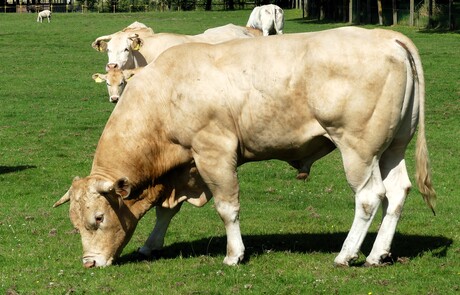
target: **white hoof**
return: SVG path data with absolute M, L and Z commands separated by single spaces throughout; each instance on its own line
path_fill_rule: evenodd
M 340 255 L 340 254 L 335 258 L 334 263 L 334 265 L 338 267 L 348 267 L 350 263 L 357 259 L 359 257 L 356 255 L 352 256 L 348 256 Z
M 226 256 L 223 262 L 225 264 L 230 266 L 234 266 L 238 264 L 238 263 L 242 261 L 243 257 L 244 256 L 239 256 L 232 257 Z

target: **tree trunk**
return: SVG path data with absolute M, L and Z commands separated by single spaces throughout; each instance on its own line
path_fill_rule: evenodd
M 353 22 L 353 0 L 349 0 L 349 23 L 352 24 Z
M 433 0 L 429 0 L 428 3 L 428 13 L 429 17 L 428 24 L 428 28 L 432 28 L 433 26 Z
M 381 0 L 377 0 L 378 11 L 379 25 L 383 25 L 383 17 L 382 6 L 382 2 Z
M 355 18 L 354 22 L 357 24 L 360 24 L 361 18 L 360 20 L 361 12 L 361 0 L 358 0 L 355 2 L 356 6 L 355 11 L 354 16 L 355 14 Z
M 414 6 L 415 8 L 414 4 L 414 0 L 410 0 L 410 17 L 409 24 L 410 26 L 414 26 Z
M 367 5 L 366 9 L 367 17 L 367 22 L 368 24 L 372 23 L 372 17 L 371 4 L 371 0 L 367 0 Z
M 318 19 L 320 20 L 324 20 L 326 16 L 325 5 L 324 1 L 322 0 L 320 0 L 319 3 L 319 15 Z
M 211 11 L 212 7 L 212 0 L 206 0 L 205 5 L 205 10 L 207 11 Z
M 310 16 L 310 1 L 312 0 L 303 0 L 303 17 L 305 18 L 309 18 Z
M 392 4 L 393 20 L 393 25 L 397 25 L 397 15 L 396 0 L 392 0 Z
M 228 10 L 234 10 L 234 0 L 227 0 Z

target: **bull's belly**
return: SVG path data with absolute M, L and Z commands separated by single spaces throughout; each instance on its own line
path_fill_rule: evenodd
M 242 162 L 255 161 L 271 159 L 277 159 L 286 161 L 290 161 L 308 158 L 316 154 L 323 149 L 328 149 L 332 142 L 329 137 L 323 129 L 310 127 L 308 130 L 302 130 L 289 132 L 288 130 L 282 134 L 276 133 L 265 132 L 254 135 L 249 139 L 244 141 L 241 145 L 241 150 Z

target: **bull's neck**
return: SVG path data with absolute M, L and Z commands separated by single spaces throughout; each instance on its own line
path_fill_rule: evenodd
M 98 145 L 94 158 L 91 175 L 112 181 L 125 177 L 137 188 L 142 189 L 151 184 L 157 179 L 175 167 L 190 160 L 189 152 L 180 146 L 170 141 L 163 130 L 162 126 L 143 125 L 142 122 L 150 122 L 153 120 L 144 120 L 138 117 L 134 119 L 112 114 L 100 139 Z

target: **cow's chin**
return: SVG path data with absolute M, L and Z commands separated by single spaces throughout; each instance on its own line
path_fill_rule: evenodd
M 102 267 L 109 266 L 111 265 L 113 261 L 113 257 L 106 259 L 104 256 L 100 255 L 85 255 L 83 258 L 83 265 L 85 268 Z

